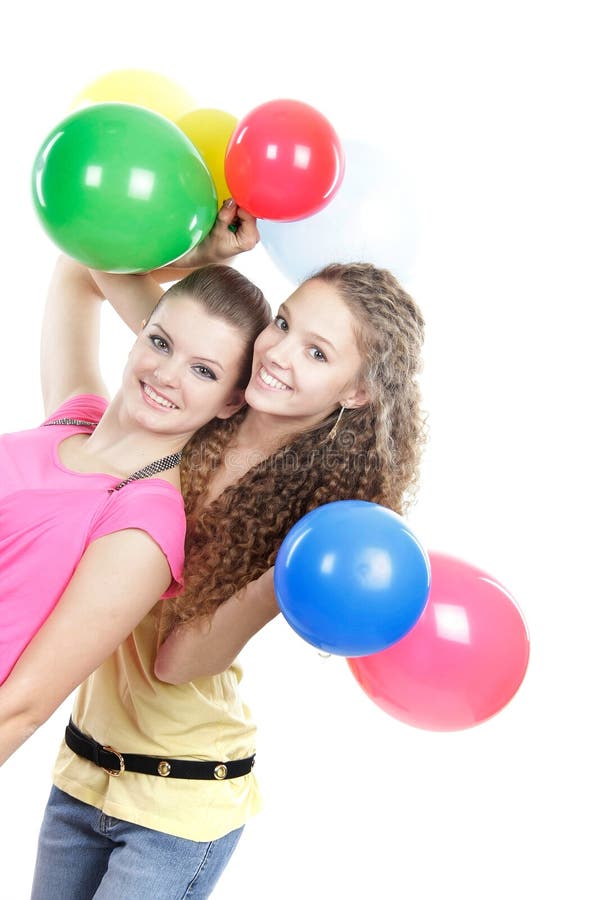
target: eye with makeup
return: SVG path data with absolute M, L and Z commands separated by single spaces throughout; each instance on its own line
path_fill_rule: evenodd
M 322 362 L 328 362 L 327 357 L 319 347 L 314 345 L 308 348 L 308 352 L 312 359 Z M 289 325 L 286 319 L 281 314 L 277 314 L 272 321 L 275 327 L 282 331 L 287 332 L 289 331 Z
M 216 374 L 210 368 L 203 364 L 197 364 L 192 366 L 192 371 L 201 379 L 216 381 L 218 380 Z M 166 353 L 170 350 L 168 341 L 160 335 L 155 333 L 151 333 L 148 338 L 153 347 L 162 353 Z
M 317 361 L 324 362 L 328 362 L 327 358 L 323 352 L 316 346 L 311 346 L 308 351 L 310 356 Z
M 152 333 L 154 334 L 149 334 L 148 338 L 151 344 L 158 350 L 162 352 L 168 351 L 169 347 L 168 343 L 160 334 Z
M 215 374 L 211 369 L 206 366 L 202 364 L 197 364 L 192 367 L 193 371 L 201 378 L 209 380 L 217 381 L 218 380 Z

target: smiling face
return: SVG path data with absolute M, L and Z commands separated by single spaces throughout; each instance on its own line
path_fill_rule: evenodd
M 280 308 L 274 320 L 255 341 L 252 376 L 244 397 L 249 406 L 260 412 L 287 418 L 303 430 L 321 421 L 342 404 L 349 408 L 363 405 L 368 399 L 359 382 L 359 374 L 362 362 L 356 339 L 357 322 L 334 286 L 316 279 L 302 284 Z
M 150 430 L 172 435 L 189 435 L 215 417 L 226 418 L 233 414 L 243 402 L 243 393 L 237 386 L 246 345 L 239 329 L 210 314 L 196 301 L 183 294 L 160 304 L 140 333 L 130 353 L 123 376 L 122 393 L 127 411 L 137 424 Z

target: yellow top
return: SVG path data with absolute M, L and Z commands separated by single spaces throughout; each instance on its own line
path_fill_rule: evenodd
M 140 753 L 159 757 L 225 761 L 251 756 L 254 751 L 255 727 L 238 693 L 242 672 L 236 662 L 219 676 L 202 678 L 184 685 L 171 685 L 158 681 L 153 674 L 159 605 L 140 624 L 123 644 L 79 689 L 72 717 L 77 727 L 103 745 L 110 745 L 122 753 Z M 213 841 L 242 825 L 263 806 L 254 773 L 241 777 L 219 781 L 180 779 L 126 772 L 118 777 L 110 776 L 101 768 L 72 752 L 63 741 L 54 770 L 54 784 L 69 795 L 98 808 L 108 815 L 180 837 L 197 841 Z

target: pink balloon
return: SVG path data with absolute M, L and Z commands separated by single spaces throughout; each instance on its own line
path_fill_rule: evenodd
M 525 675 L 529 658 L 529 638 L 526 624 L 512 596 L 495 578 L 463 561 L 443 554 L 430 552 L 431 576 L 431 591 L 423 614 L 411 631 L 392 647 L 371 655 L 347 660 L 353 674 L 367 695 L 386 712 L 407 724 L 434 731 L 448 731 L 464 729 L 485 721 L 502 709 L 513 698 Z

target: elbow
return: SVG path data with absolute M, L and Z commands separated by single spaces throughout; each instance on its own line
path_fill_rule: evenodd
M 167 663 L 167 661 L 163 659 L 159 653 L 155 661 L 154 668 L 154 674 L 157 679 L 162 682 L 168 684 L 176 685 L 185 683 L 186 679 L 181 676 L 183 675 Z
M 33 735 L 39 726 L 43 723 L 44 719 L 31 714 L 28 710 L 0 717 L 0 766 L 23 744 Z
M 25 699 L 14 708 L 11 715 L 15 730 L 18 730 L 25 740 L 32 736 L 38 728 L 46 722 L 54 710 L 54 707 L 49 707 L 45 703 L 37 701 L 35 697 L 32 696 Z
M 154 675 L 161 682 L 173 685 L 183 685 L 197 679 L 216 676 L 226 671 L 233 662 L 235 657 L 224 659 L 198 659 L 192 667 L 188 666 L 178 665 L 161 658 L 160 652 L 156 659 L 154 667 Z
M 157 679 L 163 683 L 177 686 L 189 683 L 193 678 L 198 677 L 199 673 L 195 667 L 193 669 L 181 659 L 177 659 L 177 655 L 166 652 L 162 652 L 160 648 L 156 658 L 154 666 L 154 674 Z
M 31 737 L 37 731 L 40 726 L 44 724 L 48 717 L 38 716 L 32 714 L 26 713 L 18 718 L 16 726 L 20 739 L 20 743 L 23 743 Z
M 44 689 L 38 678 L 26 672 L 20 671 L 22 665 L 18 663 L 0 688 L 0 723 L 3 728 L 8 728 L 13 734 L 21 736 L 23 741 L 32 736 L 38 728 L 46 722 L 64 698 Z
M 226 670 L 234 659 L 236 654 L 231 646 L 225 647 L 218 642 L 209 639 L 210 629 L 206 621 L 200 621 L 178 629 L 169 635 L 157 650 L 154 665 L 154 675 L 161 682 L 173 685 L 183 685 L 201 678 L 208 678 L 219 674 Z

